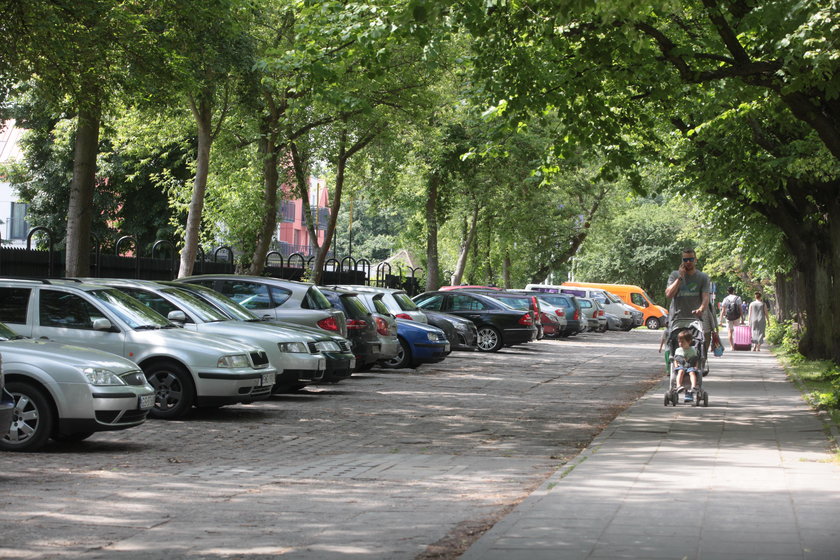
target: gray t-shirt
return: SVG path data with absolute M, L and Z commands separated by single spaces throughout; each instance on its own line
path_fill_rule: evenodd
M 711 293 L 711 286 L 709 276 L 702 272 L 696 270 L 693 274 L 687 275 L 681 283 L 679 292 L 671 301 L 669 313 L 669 319 L 671 327 L 686 327 L 692 322 L 700 319 L 691 312 L 702 305 L 702 293 Z M 667 281 L 666 288 L 671 285 L 679 275 L 679 270 L 674 270 Z

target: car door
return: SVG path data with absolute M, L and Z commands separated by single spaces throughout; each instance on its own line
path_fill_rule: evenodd
M 455 293 L 447 296 L 447 299 L 445 311 L 472 321 L 478 326 L 487 323 L 486 314 L 491 309 L 489 305 L 470 294 L 462 293 Z
M 168 317 L 171 312 L 178 311 L 184 313 L 186 320 L 182 323 L 180 322 L 176 323 L 185 329 L 192 331 L 199 331 L 198 326 L 188 310 L 172 302 L 160 295 L 152 291 L 140 288 L 119 286 L 118 289 L 122 292 L 134 298 L 155 311 L 164 317 Z
M 112 318 L 100 308 L 78 294 L 51 288 L 38 288 L 35 315 L 33 323 L 32 337 L 38 339 L 46 339 L 57 342 L 98 349 L 124 356 L 124 335 L 113 322 Z M 92 323 L 97 319 L 108 319 L 112 324 L 112 331 L 95 330 Z

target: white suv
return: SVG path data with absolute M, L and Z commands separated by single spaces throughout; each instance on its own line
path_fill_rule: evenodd
M 0 279 L 0 319 L 18 334 L 28 337 L 99 349 L 127 358 L 139 365 L 155 391 L 154 407 L 150 413 L 153 417 L 169 419 L 183 417 L 193 407 L 215 407 L 227 404 L 251 402 L 269 397 L 276 378 L 276 369 L 271 366 L 265 352 L 259 347 L 213 335 L 194 333 L 180 328 L 141 303 L 117 290 L 98 285 L 64 280 L 22 280 Z

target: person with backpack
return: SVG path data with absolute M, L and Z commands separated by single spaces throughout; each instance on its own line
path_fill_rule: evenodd
M 731 285 L 728 289 L 728 295 L 722 300 L 719 322 L 723 322 L 724 318 L 726 319 L 728 332 L 728 337 L 730 345 L 730 350 L 734 350 L 733 336 L 734 328 L 742 323 L 742 318 L 743 314 L 742 309 L 742 300 L 739 296 L 735 294 L 735 288 Z

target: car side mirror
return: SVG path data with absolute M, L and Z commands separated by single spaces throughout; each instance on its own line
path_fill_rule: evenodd
M 114 330 L 111 322 L 106 318 L 98 318 L 93 320 L 92 325 L 93 330 L 102 331 L 112 331 Z
M 263 321 L 269 321 L 273 318 L 268 314 L 266 314 L 261 317 L 262 322 Z
M 174 323 L 183 324 L 187 322 L 187 318 L 185 313 L 180 310 L 173 310 L 168 313 L 167 319 Z

